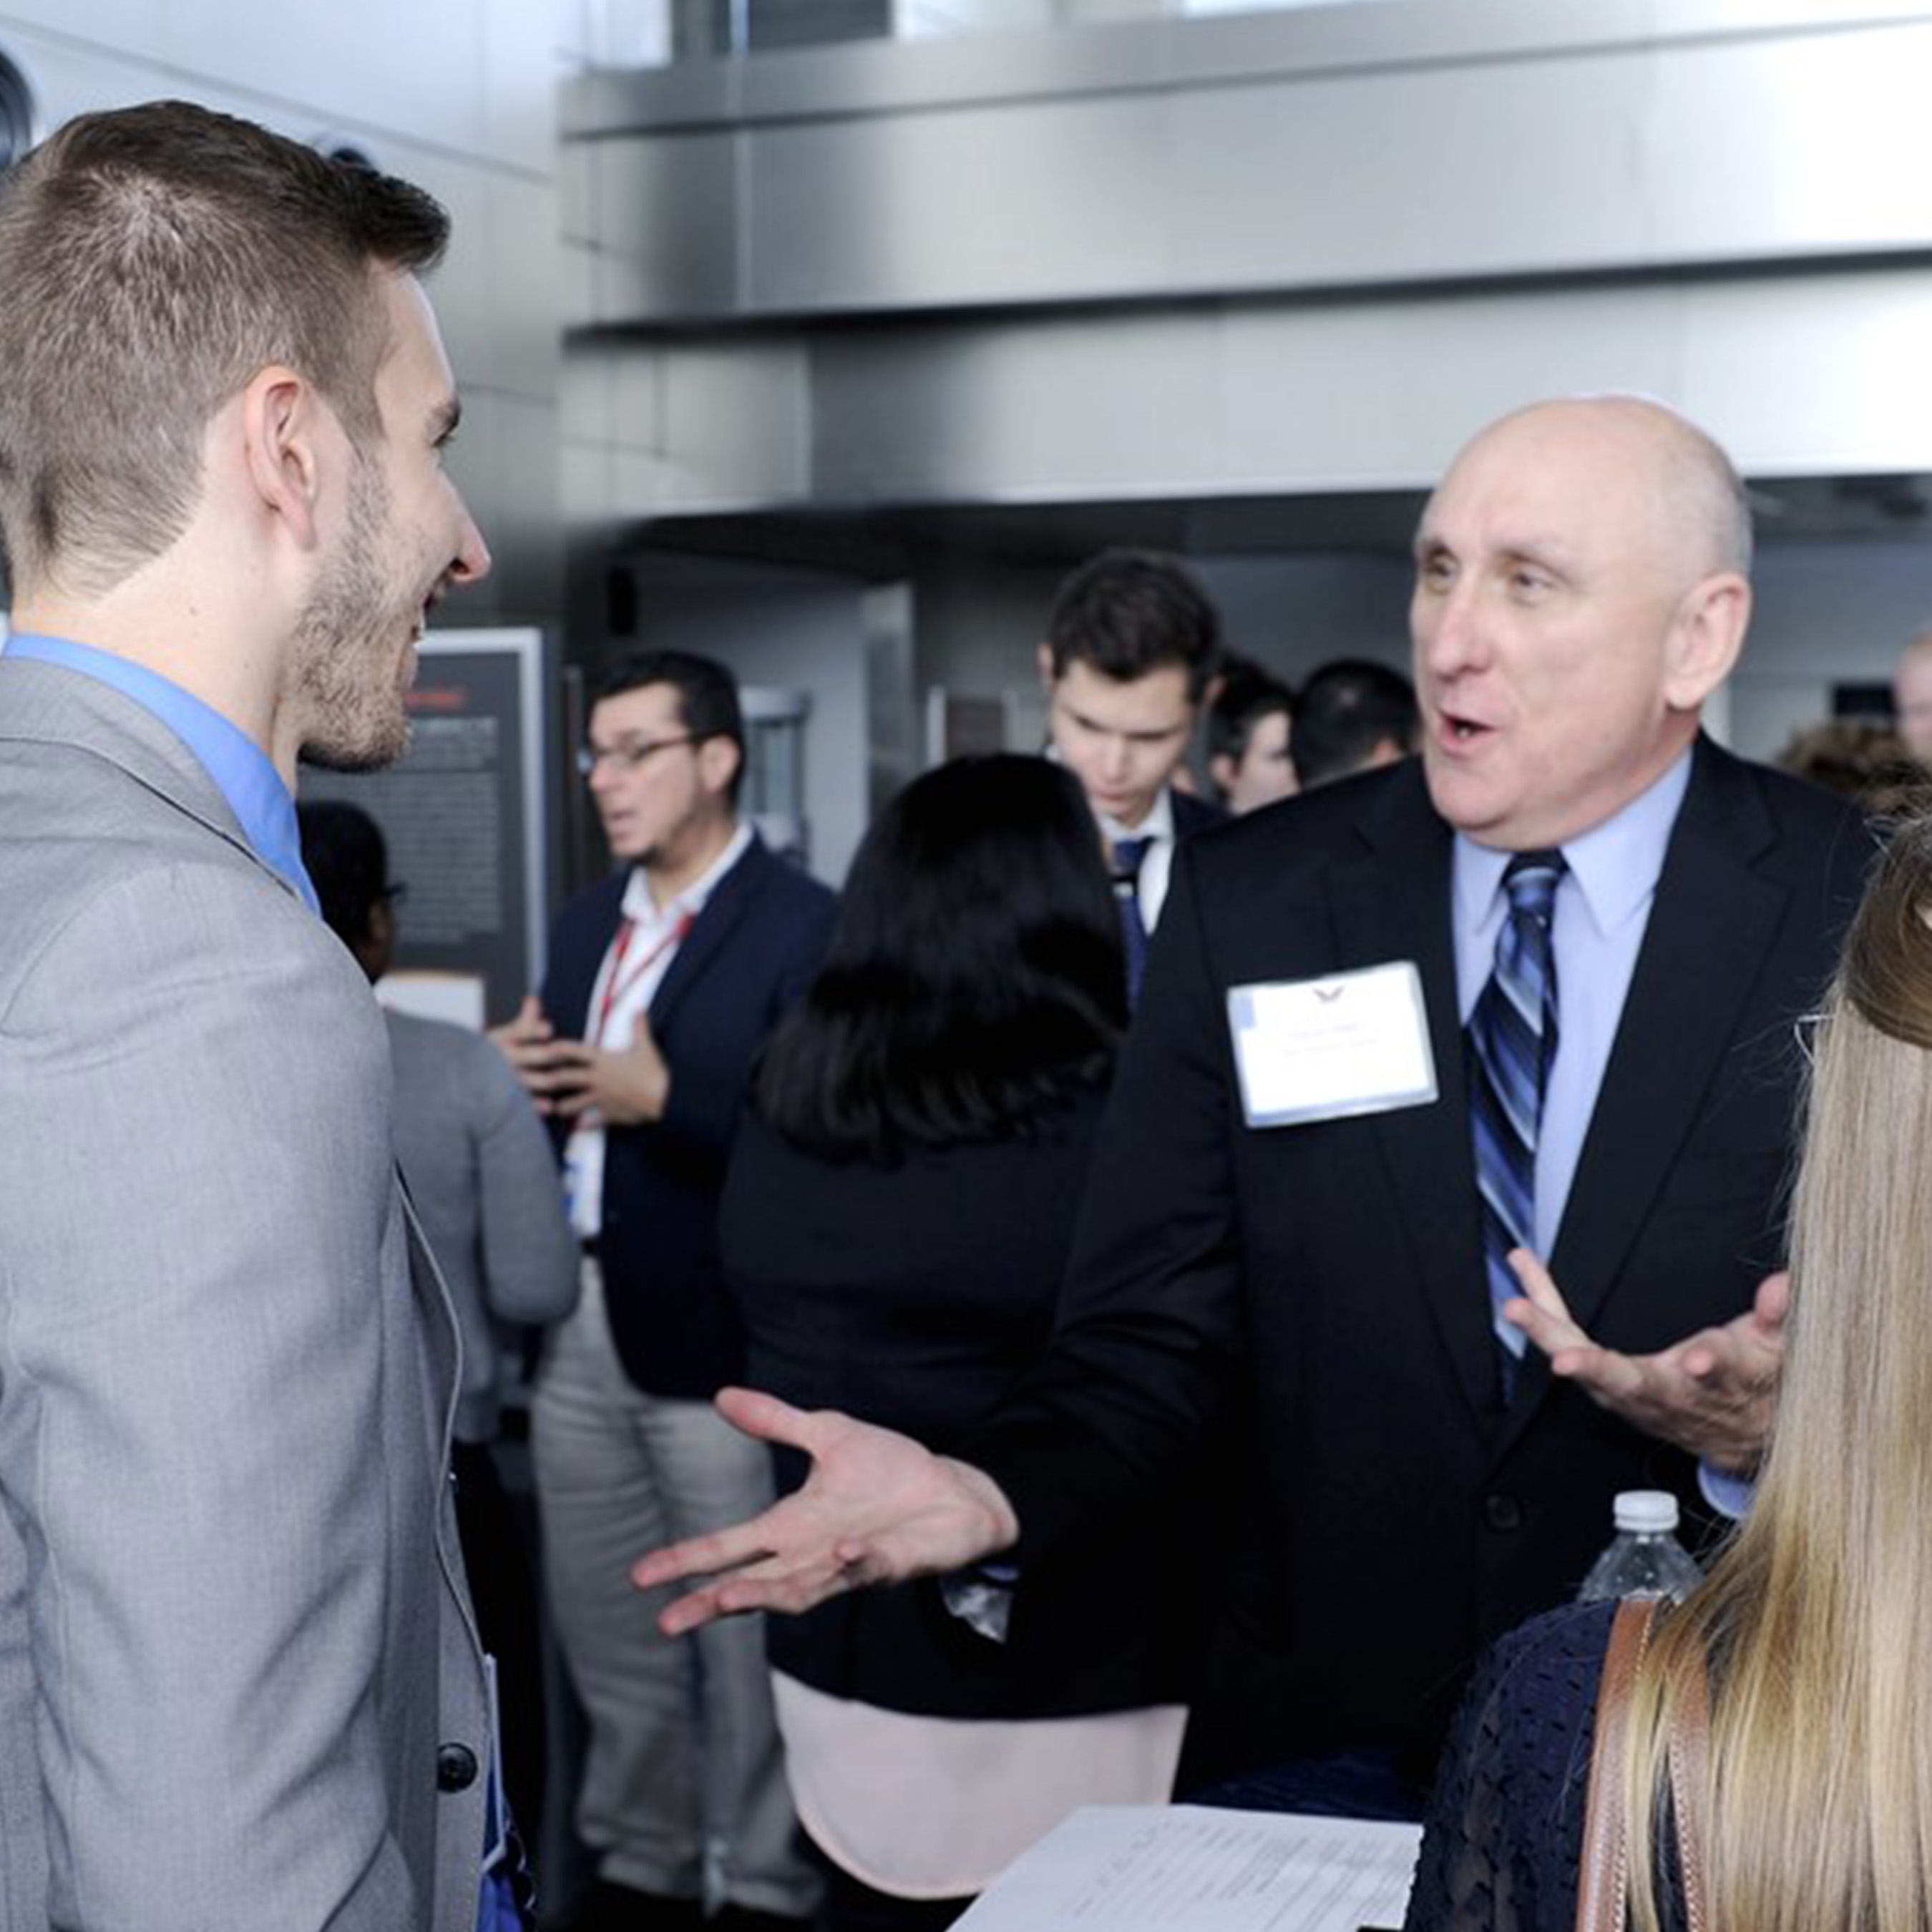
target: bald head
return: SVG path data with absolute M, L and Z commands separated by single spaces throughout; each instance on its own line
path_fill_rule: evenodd
M 1634 394 L 1605 393 L 1562 398 L 1533 404 L 1506 416 L 1478 434 L 1456 460 L 1458 463 L 1492 440 L 1559 440 L 1570 445 L 1594 445 L 1649 497 L 1655 514 L 1652 538 L 1657 556 L 1673 556 L 1693 578 L 1721 571 L 1750 575 L 1754 550 L 1751 516 L 1745 487 L 1727 454 L 1710 435 L 1664 404 Z
M 1734 468 L 1712 440 L 1666 407 L 1634 397 L 1590 397 L 1542 404 L 1514 412 L 1483 431 L 1460 454 L 1425 510 L 1417 542 L 1418 580 L 1412 615 L 1431 796 L 1449 822 L 1479 842 L 1514 850 L 1560 844 L 1603 824 L 1660 776 L 1694 736 L 1702 702 L 1734 662 L 1750 610 L 1748 510 Z

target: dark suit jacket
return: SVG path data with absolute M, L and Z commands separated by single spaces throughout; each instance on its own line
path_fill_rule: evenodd
M 1231 815 L 1222 806 L 1172 788 L 1169 788 L 1173 810 L 1177 844 L 1198 832 L 1228 821 Z
M 1099 1091 L 1086 1091 L 1005 1141 L 915 1150 L 894 1165 L 812 1156 L 752 1116 L 736 1141 L 721 1216 L 726 1271 L 749 1330 L 751 1383 L 805 1408 L 835 1408 L 914 1436 L 938 1453 L 952 1453 L 1046 1346 L 1102 1105 Z M 1007 1643 L 990 1643 L 947 1611 L 932 1583 L 842 1593 L 803 1615 L 769 1620 L 767 1651 L 776 1667 L 832 1695 L 898 1711 L 964 1719 L 1052 1717 L 1185 1700 L 1197 1590 L 1194 1574 L 1145 1575 L 1135 1547 L 1067 1551 L 1028 1573 L 1026 1616 Z M 778 1457 L 782 1487 L 803 1480 L 806 1459 L 788 1450 Z
M 1507 1409 L 1501 1404 L 1469 1147 L 1450 915 L 1451 838 L 1413 762 L 1295 800 L 1190 842 L 1153 948 L 1148 983 L 1102 1134 L 1056 1344 L 1024 1397 L 970 1452 L 1015 1501 L 1028 1547 L 1052 1545 L 1120 1503 L 1232 1402 L 1252 1406 L 1251 1499 L 1221 1642 L 1228 1694 L 1204 1718 L 1231 1728 L 1203 1767 L 1229 1772 L 1301 1752 L 1402 1741 L 1440 1688 L 1462 1675 L 1485 1641 L 1571 1592 L 1610 1532 L 1611 1497 L 1622 1486 L 1668 1486 L 1696 1503 L 1690 1460 L 1629 1430 L 1531 1360 Z M 1650 1351 L 1738 1312 L 1776 1263 L 1798 1064 L 1790 1022 L 1816 1000 L 1870 847 L 1858 821 L 1833 800 L 1700 743 L 1551 1263 L 1579 1320 L 1614 1348 Z M 1225 1006 L 1228 988 L 1406 959 L 1418 963 L 1425 986 L 1440 1096 L 1432 1105 L 1367 1118 L 1252 1131 L 1240 1119 Z
M 678 950 L 649 1007 L 652 1034 L 671 1070 L 670 1096 L 662 1120 L 608 1133 L 599 1250 L 614 1342 L 637 1386 L 658 1395 L 705 1400 L 743 1373 L 743 1334 L 723 1282 L 718 1253 L 717 1210 L 730 1141 L 743 1102 L 752 1058 L 777 1016 L 815 974 L 829 932 L 835 899 L 827 888 L 771 854 L 757 838 L 717 886 Z M 598 971 L 619 923 L 627 874 L 620 873 L 566 906 L 554 928 L 542 1004 L 560 1034 L 581 1036 Z

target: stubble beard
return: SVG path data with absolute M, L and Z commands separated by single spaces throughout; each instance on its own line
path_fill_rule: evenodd
M 391 512 L 390 490 L 374 464 L 358 456 L 344 537 L 297 621 L 294 644 L 297 689 L 310 725 L 300 759 L 317 768 L 346 772 L 365 772 L 393 764 L 407 750 L 411 729 L 401 673 L 406 652 L 398 657 L 391 640 L 410 618 L 397 610 L 386 580 L 382 554 Z

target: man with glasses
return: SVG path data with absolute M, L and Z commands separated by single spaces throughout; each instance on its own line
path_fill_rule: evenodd
M 604 683 L 579 759 L 620 872 L 565 907 L 554 928 L 542 992 L 494 1036 L 554 1128 L 572 1224 L 584 1246 L 583 1296 L 576 1314 L 550 1336 L 535 1390 L 532 1431 L 551 1600 L 566 1660 L 592 1726 L 577 1822 L 601 1875 L 581 1925 L 698 1923 L 704 1904 L 723 1907 L 724 1924 L 809 1915 L 815 1883 L 799 1856 L 758 1628 L 720 1626 L 700 1654 L 667 1642 L 640 1611 L 626 1572 L 638 1549 L 734 1521 L 770 1501 L 770 1456 L 717 1418 L 710 1398 L 742 1372 L 742 1336 L 718 1268 L 716 1217 L 728 1148 L 758 1045 L 816 970 L 831 921 L 831 892 L 768 850 L 736 810 L 745 746 L 737 689 L 724 668 L 699 656 L 664 650 L 629 658 Z

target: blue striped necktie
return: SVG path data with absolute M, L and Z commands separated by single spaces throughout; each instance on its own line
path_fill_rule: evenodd
M 1558 1044 L 1556 973 L 1550 938 L 1555 895 L 1566 865 L 1559 851 L 1536 851 L 1516 854 L 1504 874 L 1510 908 L 1498 936 L 1492 970 L 1472 1012 L 1468 1028 L 1472 1125 L 1493 1328 L 1505 1352 L 1504 1386 L 1508 1393 L 1514 1365 L 1526 1346 L 1526 1336 L 1502 1318 L 1502 1305 L 1522 1292 L 1504 1257 L 1514 1246 L 1535 1246 L 1534 1186 L 1536 1151 L 1549 1072 Z
M 1154 841 L 1151 836 L 1116 839 L 1112 844 L 1113 881 L 1121 921 L 1130 1009 L 1137 1007 L 1144 976 L 1149 937 L 1138 900 L 1139 873 Z

